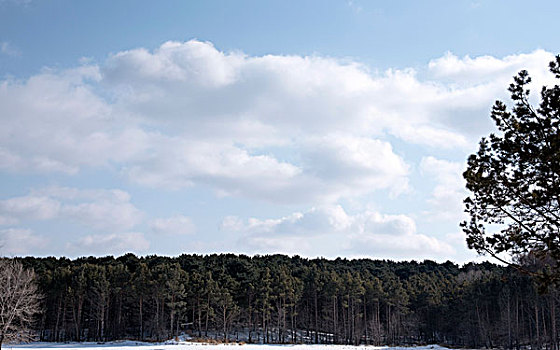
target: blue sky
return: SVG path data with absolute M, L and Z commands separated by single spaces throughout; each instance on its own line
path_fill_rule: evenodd
M 528 69 L 537 85 L 554 83 L 546 70 L 547 62 L 559 51 L 556 24 L 557 2 L 485 1 L 160 1 L 99 1 L 93 2 L 0 0 L 0 180 L 0 235 L 3 255 L 53 255 L 162 254 L 233 252 L 251 254 L 285 253 L 307 256 L 453 260 L 461 263 L 477 257 L 466 249 L 458 224 L 463 218 L 461 201 L 466 195 L 461 177 L 467 155 L 475 151 L 479 138 L 493 131 L 488 113 L 494 100 L 507 98 L 506 87 L 519 69 Z

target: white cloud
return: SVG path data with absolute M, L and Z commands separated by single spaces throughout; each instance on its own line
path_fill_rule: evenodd
M 90 228 L 117 230 L 128 230 L 142 221 L 142 213 L 130 201 L 130 196 L 126 192 L 119 190 L 83 190 L 74 188 L 50 187 L 40 190 L 33 190 L 28 196 L 15 197 L 0 201 L 0 218 L 4 218 L 4 225 L 16 223 L 20 221 L 65 219 L 75 221 Z
M 62 215 L 95 228 L 102 229 L 106 229 L 125 230 L 133 227 L 140 222 L 142 216 L 140 212 L 135 206 L 130 203 L 117 200 L 110 200 L 106 201 L 92 202 L 71 205 L 64 205 Z
M 272 193 L 278 193 L 285 189 L 300 172 L 299 168 L 287 162 L 281 162 L 269 155 L 251 155 L 248 151 L 235 146 L 218 142 L 200 142 L 176 138 L 162 137 L 148 157 L 123 171 L 132 181 L 152 187 L 162 187 L 174 189 L 196 185 L 209 185 L 221 194 L 238 194 L 263 198 Z
M 166 139 L 147 160 L 125 170 L 125 174 L 135 182 L 154 187 L 178 188 L 197 185 L 207 185 L 215 189 L 220 195 L 237 195 L 279 202 L 300 202 L 320 200 L 335 200 L 343 196 L 367 193 L 377 189 L 388 189 L 397 194 L 407 190 L 407 181 L 408 167 L 402 158 L 393 153 L 392 147 L 389 143 L 371 139 L 329 135 L 321 138 L 309 138 L 298 145 L 302 167 L 286 162 L 281 162 L 268 154 L 250 154 L 247 150 L 218 142 L 198 142 Z
M 504 80 L 511 80 L 512 75 L 523 69 L 529 70 L 530 73 L 536 74 L 538 78 L 542 78 L 544 72 L 547 72 L 548 63 L 554 59 L 554 54 L 542 50 L 537 50 L 529 54 L 519 54 L 507 56 L 503 58 L 498 58 L 491 56 L 481 56 L 473 58 L 467 55 L 462 58 L 460 58 L 448 51 L 443 57 L 430 61 L 428 66 L 431 73 L 438 78 L 451 79 L 455 82 L 461 82 L 472 86 L 484 83 L 489 83 L 493 82 L 498 78 L 502 84 Z M 508 86 L 502 86 L 504 89 Z
M 108 77 L 117 81 L 133 76 L 136 78 L 134 83 L 155 85 L 162 82 L 188 81 L 197 85 L 212 88 L 222 87 L 233 82 L 236 77 L 235 63 L 243 60 L 243 56 L 236 53 L 227 56 L 216 50 L 210 42 L 202 42 L 193 40 L 186 43 L 174 42 L 166 42 L 152 53 L 143 48 L 120 52 L 110 57 L 107 62 L 105 69 Z
M 122 124 L 126 121 L 126 114 L 120 114 L 117 120 L 112 114 L 112 108 L 93 92 L 95 81 L 101 79 L 97 67 L 81 67 L 61 72 L 46 71 L 23 82 L 10 80 L 0 83 L 0 105 L 2 105 L 2 121 L 3 127 L 0 131 L 0 169 L 24 172 L 61 172 L 71 174 L 77 173 L 81 167 L 92 167 L 107 166 L 111 162 L 119 162 L 130 158 L 130 143 L 140 143 L 134 132 L 142 134 L 134 129 L 125 129 Z
M 419 213 L 432 220 L 458 220 L 457 213 L 462 212 L 462 163 L 426 156 L 432 154 L 461 160 L 481 134 L 487 134 L 492 126 L 488 112 L 495 98 L 506 97 L 508 84 L 519 69 L 528 68 L 537 85 L 552 81 L 546 65 L 553 55 L 543 50 L 500 58 L 486 56 L 461 58 L 449 53 L 422 67 L 376 72 L 359 63 L 318 56 L 252 56 L 239 52 L 222 52 L 207 42 L 194 41 L 168 42 L 153 50 L 141 48 L 116 53 L 96 65 L 85 59 L 79 67 L 68 69 L 44 69 L 41 73 L 24 80 L 0 79 L 0 172 L 15 174 L 64 174 L 61 178 L 87 176 L 93 171 L 115 174 L 138 185 L 176 190 L 188 187 L 209 189 L 219 196 L 232 196 L 263 201 L 316 208 L 270 219 L 225 217 L 222 228 L 246 238 L 237 248 L 261 252 L 304 253 L 308 255 L 366 255 L 386 257 L 454 254 L 451 245 L 419 232 L 412 217 Z M 77 252 L 96 251 L 95 240 L 123 251 L 128 243 L 138 250 L 147 249 L 147 240 L 137 231 L 145 215 L 132 204 L 129 193 L 117 190 L 92 190 L 52 187 L 0 200 L 0 225 L 6 227 L 39 220 L 72 221 L 95 232 L 67 246 Z M 409 188 L 412 159 L 423 157 L 420 168 L 424 179 L 433 178 L 434 186 L 426 205 L 407 215 L 389 215 L 361 209 L 369 203 L 384 203 L 386 194 L 410 198 L 426 189 Z M 146 221 L 148 232 L 187 234 L 195 231 L 190 217 L 178 215 Z M 357 202 L 358 213 L 351 214 L 336 204 Z M 105 236 L 95 234 L 99 231 L 118 233 Z M 134 237 L 141 243 L 134 247 Z M 21 231 L 23 237 L 31 231 Z
M 68 243 L 65 248 L 67 253 L 75 256 L 82 255 L 106 255 L 104 254 L 120 255 L 131 252 L 133 253 L 140 254 L 146 252 L 150 246 L 149 242 L 142 233 L 134 232 L 128 232 L 124 233 L 103 235 L 89 235 L 74 242 Z
M 396 194 L 406 191 L 408 187 L 408 167 L 404 160 L 393 152 L 391 144 L 383 141 L 361 137 L 341 136 L 329 136 L 309 139 L 303 148 L 303 156 L 306 172 L 315 178 L 325 183 L 323 191 L 331 191 L 337 198 L 346 194 L 359 195 L 374 189 L 380 189 L 389 188 Z
M 193 234 L 197 230 L 191 218 L 183 215 L 175 215 L 167 218 L 158 218 L 151 221 L 150 226 L 153 233 L 157 235 L 189 235 Z
M 427 213 L 430 219 L 436 221 L 441 221 L 445 220 L 459 222 L 463 216 L 463 200 L 467 194 L 462 174 L 466 167 L 465 163 L 459 162 L 452 162 L 435 158 L 431 156 L 422 158 L 420 165 L 420 169 L 424 175 L 434 178 L 436 184 L 427 203 L 431 204 L 431 209 Z
M 488 110 L 496 96 L 504 95 L 506 85 L 519 68 L 529 64 L 535 77 L 546 79 L 546 62 L 552 55 L 543 51 L 505 57 L 458 58 L 450 54 L 429 63 L 423 79 L 413 69 L 389 70 L 381 74 L 371 72 L 362 64 L 315 56 L 249 56 L 239 52 L 221 52 L 210 43 L 192 40 L 187 42 L 168 42 L 153 51 L 142 48 L 116 53 L 98 66 L 88 65 L 66 70 L 47 70 L 24 81 L 8 80 L 0 82 L 0 113 L 3 126 L 0 130 L 0 167 L 3 171 L 37 173 L 58 172 L 75 175 L 86 169 L 113 169 L 133 182 L 150 187 L 175 189 L 197 186 L 209 188 L 218 194 L 260 199 L 276 203 L 334 203 L 341 198 L 352 198 L 383 189 L 396 194 L 408 191 L 408 161 L 400 155 L 403 148 L 422 146 L 431 149 L 465 149 L 489 127 Z M 67 212 L 77 218 L 101 216 L 111 213 L 91 205 L 82 205 Z M 403 141 L 397 153 L 391 141 L 394 136 Z M 131 227 L 135 211 L 129 207 L 127 226 Z
M 431 257 L 441 260 L 452 258 L 456 252 L 454 248 L 444 241 L 440 240 L 435 237 L 416 232 L 416 225 L 413 219 L 405 215 L 386 215 L 368 212 L 360 216 L 361 223 L 356 227 L 358 234 L 353 234 L 352 239 L 349 243 L 347 250 L 355 256 L 376 256 L 380 255 L 392 258 L 400 258 L 411 257 L 422 258 Z
M 43 250 L 48 241 L 45 237 L 39 236 L 35 234 L 29 229 L 15 228 L 10 228 L 6 229 L 0 229 L 0 254 L 7 256 L 22 256 L 30 254 L 37 254 Z
M 29 196 L 16 197 L 0 201 L 0 212 L 2 216 L 12 221 L 17 221 L 18 219 L 37 220 L 44 220 L 51 219 L 59 215 L 60 209 L 60 202 L 46 196 L 27 195 Z
M 315 208 L 303 213 L 299 212 L 277 219 L 267 219 L 263 220 L 252 218 L 245 220 L 233 216 L 225 217 L 221 229 L 242 235 L 238 243 L 238 248 L 241 252 L 276 253 L 298 254 L 308 256 L 325 256 L 329 257 L 344 256 L 384 258 L 413 257 L 435 257 L 439 259 L 452 257 L 456 252 L 448 243 L 417 232 L 414 220 L 406 215 L 389 215 L 371 211 L 365 211 L 351 216 L 340 206 L 325 206 L 319 208 Z
M 28 195 L 0 200 L 0 226 L 11 226 L 21 224 L 29 225 L 35 222 L 51 221 L 56 225 L 61 225 L 63 231 L 57 233 L 63 241 L 71 242 L 61 246 L 55 246 L 43 236 L 38 236 L 28 229 L 13 227 L 0 229 L 0 252 L 8 255 L 43 254 L 57 252 L 62 252 L 76 256 L 82 254 L 106 254 L 111 253 L 118 254 L 130 251 L 141 253 L 148 249 L 149 244 L 142 234 L 128 231 L 142 222 L 143 213 L 130 202 L 130 195 L 122 190 L 88 189 L 81 189 L 65 187 L 48 187 L 41 189 L 31 190 Z M 95 233 L 85 236 L 80 236 L 81 231 L 90 232 L 114 232 L 108 235 Z M 81 227 L 78 231 L 67 224 L 71 222 L 77 223 Z M 41 223 L 41 232 L 50 232 Z
M 488 132 L 490 121 L 489 115 L 490 107 L 496 99 L 509 100 L 509 95 L 507 88 L 519 71 L 527 69 L 532 79 L 533 102 L 537 103 L 541 86 L 558 84 L 553 75 L 549 72 L 548 63 L 554 59 L 554 54 L 541 50 L 536 50 L 530 53 L 511 55 L 501 58 L 489 56 L 481 56 L 473 58 L 466 56 L 460 58 L 449 52 L 442 57 L 431 61 L 428 66 L 432 78 L 449 88 L 448 108 L 444 109 L 449 116 L 442 115 L 441 118 L 447 126 L 454 122 L 460 123 L 462 129 L 472 133 Z M 477 118 L 476 114 L 481 116 L 485 119 Z M 452 118 L 454 114 L 458 118 Z

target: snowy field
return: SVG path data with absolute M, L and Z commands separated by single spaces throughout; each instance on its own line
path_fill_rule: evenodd
M 2 349 L 12 349 L 23 350 L 27 349 L 34 350 L 38 350 L 42 349 L 49 350 L 70 350 L 74 349 L 79 350 L 86 350 L 91 348 L 93 350 L 130 350 L 134 349 L 147 350 L 220 350 L 224 349 L 229 350 L 240 348 L 244 350 L 268 349 L 273 350 L 318 350 L 322 349 L 333 350 L 375 350 L 379 349 L 400 350 L 447 350 L 447 348 L 436 345 L 432 345 L 417 347 L 385 347 L 363 346 L 337 345 L 292 345 L 248 344 L 239 345 L 234 343 L 226 344 L 214 344 L 187 342 L 171 343 L 148 343 L 129 341 L 97 344 L 99 343 L 36 343 L 16 345 L 5 344 Z

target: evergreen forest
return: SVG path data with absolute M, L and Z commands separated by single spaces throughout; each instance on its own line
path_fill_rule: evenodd
M 557 291 L 553 288 L 544 291 L 529 277 L 512 268 L 488 263 L 471 263 L 461 266 L 451 262 L 439 263 L 427 260 L 422 262 L 396 262 L 384 260 L 310 259 L 280 255 L 253 256 L 227 254 L 213 255 L 183 255 L 176 257 L 149 256 L 143 257 L 127 254 L 120 257 L 86 257 L 73 260 L 65 258 L 17 258 L 25 267 L 34 269 L 43 304 L 34 326 L 38 341 L 104 341 L 120 339 L 159 341 L 187 334 L 196 339 L 210 339 L 259 343 L 294 343 L 403 345 L 433 343 L 475 348 L 488 347 L 519 348 L 528 344 L 536 348 L 557 347 Z

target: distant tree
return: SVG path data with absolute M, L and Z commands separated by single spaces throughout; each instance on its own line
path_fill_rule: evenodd
M 31 339 L 31 333 L 29 328 L 34 320 L 34 316 L 40 311 L 40 297 L 34 280 L 35 276 L 33 270 L 25 269 L 22 264 L 12 259 L 0 259 L 0 348 L 5 341 L 23 341 Z
M 139 338 L 144 341 L 145 332 L 144 309 L 144 305 L 152 287 L 152 277 L 149 269 L 146 263 L 140 262 L 136 268 L 136 270 L 132 276 L 132 284 L 133 288 L 134 296 L 138 304 L 138 314 L 139 334 Z
M 262 343 L 269 343 L 269 326 L 272 307 L 271 303 L 272 285 L 272 281 L 270 272 L 270 268 L 266 267 L 261 271 L 261 275 L 257 287 L 257 296 L 258 294 L 257 302 L 258 306 L 259 304 L 262 327 Z
M 468 166 L 463 175 L 472 194 L 463 202 L 471 219 L 460 224 L 467 236 L 468 247 L 482 254 L 486 254 L 520 268 L 519 258 L 530 253 L 547 263 L 538 273 L 542 282 L 549 285 L 559 280 L 560 272 L 560 86 L 542 87 L 539 109 L 530 105 L 528 85 L 532 80 L 524 69 L 515 78 L 509 89 L 514 108 L 509 109 L 504 102 L 497 101 L 493 107 L 491 115 L 500 133 L 491 134 L 480 141 L 479 150 L 468 158 Z M 560 79 L 560 55 L 549 66 L 556 79 Z M 514 259 L 510 261 L 503 254 L 510 255 Z
M 182 270 L 179 264 L 175 263 L 175 264 L 170 265 L 166 275 L 167 279 L 165 282 L 165 292 L 166 304 L 169 309 L 170 315 L 170 334 L 179 335 L 179 330 L 180 324 L 185 312 L 187 304 L 186 300 L 187 296 L 185 285 L 187 285 L 189 276 L 184 270 Z
M 105 340 L 106 324 L 106 317 L 109 310 L 110 284 L 106 277 L 106 269 L 102 266 L 90 264 L 87 264 L 87 282 L 88 286 L 86 296 L 90 310 L 89 318 L 93 324 L 90 324 L 90 333 L 94 333 L 95 340 Z

